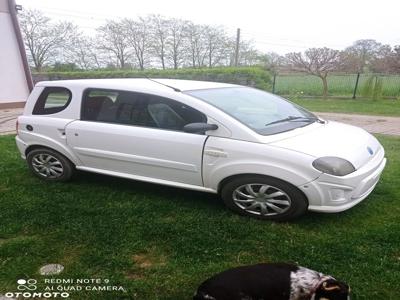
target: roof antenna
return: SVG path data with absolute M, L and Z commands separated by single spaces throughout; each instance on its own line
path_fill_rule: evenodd
M 179 89 L 166 84 L 160 82 L 150 78 L 149 77 L 145 75 L 145 77 L 149 80 L 159 84 L 167 87 L 172 89 L 176 92 L 183 92 Z

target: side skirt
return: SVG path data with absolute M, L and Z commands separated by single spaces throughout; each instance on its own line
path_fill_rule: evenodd
M 82 166 L 76 166 L 76 169 L 80 170 L 107 175 L 124 178 L 141 181 L 164 185 L 193 190 L 204 192 L 213 193 L 217 194 L 217 191 L 213 189 L 200 186 L 193 185 L 166 180 L 153 178 L 142 176 L 135 175 L 112 171 Z

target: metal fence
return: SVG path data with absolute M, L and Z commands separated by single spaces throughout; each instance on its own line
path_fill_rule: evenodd
M 384 74 L 329 74 L 327 78 L 328 84 L 328 97 L 359 98 L 385 98 L 400 99 L 400 75 Z M 281 95 L 321 97 L 323 94 L 323 86 L 322 81 L 319 77 L 310 75 L 293 73 L 275 75 L 272 81 L 272 92 Z

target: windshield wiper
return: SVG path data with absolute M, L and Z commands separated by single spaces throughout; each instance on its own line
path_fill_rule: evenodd
M 265 124 L 265 126 L 266 126 L 279 123 L 286 122 L 304 122 L 313 121 L 311 122 L 319 121 L 319 119 L 315 117 L 307 117 L 293 116 L 289 116 L 286 118 L 278 120 Z

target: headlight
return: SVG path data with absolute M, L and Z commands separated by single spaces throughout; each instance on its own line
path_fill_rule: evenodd
M 317 159 L 312 163 L 313 167 L 322 172 L 333 175 L 338 176 L 344 176 L 353 172 L 356 170 L 352 164 L 348 161 L 344 159 L 337 157 L 332 157 L 326 156 L 328 157 L 322 157 Z

